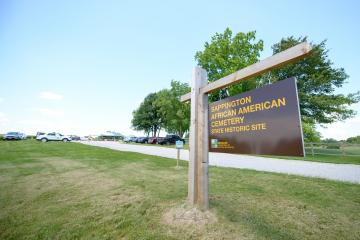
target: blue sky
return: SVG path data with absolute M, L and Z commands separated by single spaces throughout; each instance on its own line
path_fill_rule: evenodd
M 147 94 L 169 86 L 171 79 L 189 82 L 192 69 L 195 64 L 194 57 L 195 52 L 203 49 L 204 41 L 209 41 L 212 35 L 229 27 L 235 32 L 256 30 L 258 39 L 263 39 L 265 44 L 261 59 L 271 55 L 271 46 L 283 37 L 292 36 L 309 36 L 310 41 L 319 42 L 327 38 L 327 45 L 330 50 L 329 57 L 337 67 L 343 67 L 350 76 L 347 83 L 339 92 L 348 93 L 360 90 L 359 80 L 360 76 L 359 64 L 360 48 L 358 43 L 360 36 L 360 17 L 359 13 L 360 5 L 358 1 L 176 1 L 35 1 L 22 1 L 0 0 L 0 133 L 15 130 L 33 134 L 39 131 L 57 131 L 67 134 L 97 134 L 110 129 L 125 134 L 140 134 L 131 130 L 131 113 Z M 330 125 L 326 130 L 319 128 L 325 137 L 345 138 L 360 133 L 360 118 L 358 114 L 354 119 L 341 123 Z M 360 111 L 360 105 L 356 104 L 353 108 Z

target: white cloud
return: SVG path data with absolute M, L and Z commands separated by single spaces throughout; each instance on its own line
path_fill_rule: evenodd
M 1 98 L 0 96 L 0 103 L 4 102 L 4 98 Z
M 64 111 L 60 109 L 53 109 L 45 108 L 41 108 L 36 110 L 38 111 L 38 112 L 45 116 L 52 117 L 60 117 L 64 116 Z
M 42 92 L 41 92 L 39 96 L 41 99 L 52 100 L 56 100 L 58 101 L 63 99 L 63 96 L 59 94 L 49 91 L 44 91 Z
M 353 118 L 347 120 L 343 122 L 337 122 L 327 126 L 327 128 L 319 127 L 318 126 L 318 131 L 321 133 L 323 138 L 333 138 L 339 140 L 346 140 L 347 138 L 355 136 L 360 135 L 360 115 L 358 115 Z

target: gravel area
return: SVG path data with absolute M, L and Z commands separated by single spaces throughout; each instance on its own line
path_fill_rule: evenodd
M 320 178 L 349 182 L 360 184 L 360 165 L 346 164 L 341 164 L 325 163 L 296 160 L 287 160 L 272 158 L 267 158 L 254 156 L 219 153 L 209 153 L 209 157 L 210 165 L 216 166 L 237 168 L 246 169 L 251 169 L 261 171 L 281 173 Z M 154 146 L 146 146 L 127 144 L 122 144 L 117 142 L 105 141 L 82 141 L 83 144 L 108 148 L 116 150 L 125 151 L 136 152 L 170 158 L 176 158 L 176 149 Z M 181 150 L 180 157 L 183 160 L 189 161 L 189 150 Z

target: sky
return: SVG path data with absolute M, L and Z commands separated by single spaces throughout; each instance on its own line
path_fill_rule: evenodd
M 330 58 L 335 67 L 343 67 L 349 76 L 346 84 L 336 92 L 347 94 L 360 90 L 360 74 L 359 65 L 360 47 L 358 43 L 360 36 L 360 1 L 354 1 L 206 1 L 114 1 L 100 0 L 74 1 L 70 0 L 54 1 L 0 0 L 0 132 L 17 131 L 33 134 L 39 131 L 56 131 L 65 134 L 75 134 L 79 135 L 98 134 L 109 130 L 119 132 L 125 135 L 143 135 L 131 129 L 132 111 L 137 108 L 146 95 L 168 87 L 172 79 L 190 83 L 192 69 L 196 64 L 194 57 L 196 51 L 203 50 L 204 44 L 217 32 L 223 32 L 227 26 L 235 33 L 257 30 L 257 39 L 264 39 L 264 50 L 261 55 L 261 60 L 271 55 L 271 46 L 282 38 L 290 36 L 308 36 L 310 40 L 316 43 L 326 39 Z M 356 114 L 355 118 L 318 128 L 323 137 L 341 139 L 360 134 L 360 115 Z M 360 113 L 360 103 L 350 107 Z

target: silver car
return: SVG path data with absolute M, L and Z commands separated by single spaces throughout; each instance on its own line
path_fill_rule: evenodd
M 70 136 L 66 136 L 59 133 L 51 132 L 53 133 L 41 134 L 36 137 L 36 139 L 43 142 L 52 141 L 60 141 L 67 142 L 72 140 Z

